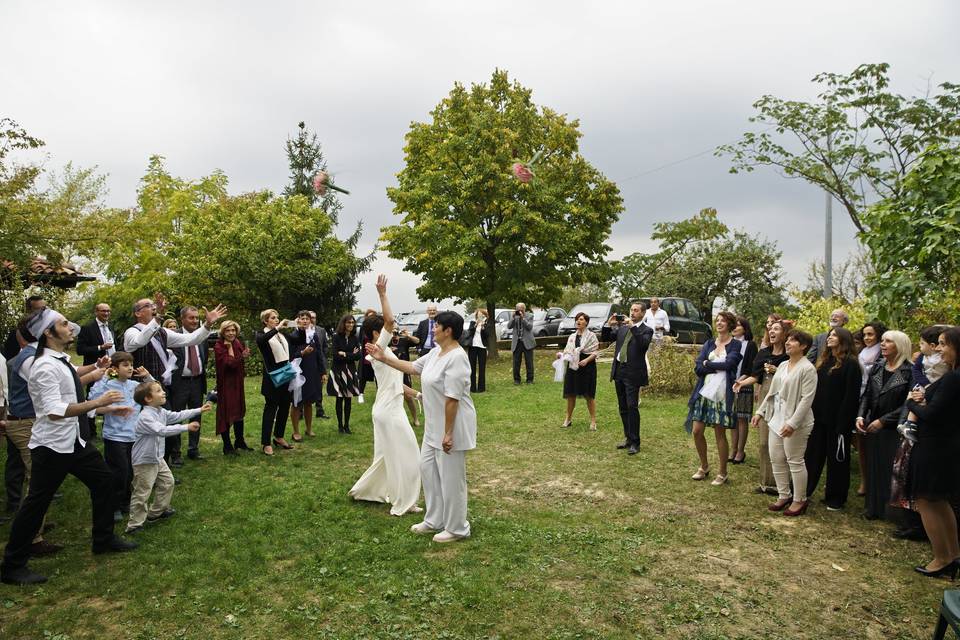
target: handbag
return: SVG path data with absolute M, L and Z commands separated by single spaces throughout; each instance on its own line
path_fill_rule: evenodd
M 268 372 L 271 380 L 275 387 L 279 388 L 287 384 L 296 376 L 296 372 L 289 361 L 277 369 Z
M 712 373 L 706 376 L 704 384 L 699 392 L 702 397 L 713 402 L 724 402 L 726 398 L 726 372 L 721 371 Z

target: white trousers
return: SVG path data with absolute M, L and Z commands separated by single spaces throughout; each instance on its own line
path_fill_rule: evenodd
M 470 536 L 470 526 L 467 520 L 467 490 L 465 457 L 466 451 L 452 451 L 448 453 L 424 443 L 421 448 L 420 468 L 425 502 L 424 524 L 436 530 L 444 530 L 452 534 L 463 537 Z
M 768 444 L 770 459 L 780 499 L 785 499 L 791 496 L 791 480 L 793 487 L 792 495 L 795 502 L 801 502 L 807 499 L 806 493 L 808 480 L 808 475 L 804 458 L 807 444 L 812 428 L 807 428 L 796 430 L 789 438 L 783 438 L 772 429 L 768 429 Z

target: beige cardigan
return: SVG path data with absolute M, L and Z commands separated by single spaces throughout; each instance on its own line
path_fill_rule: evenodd
M 769 423 L 774 414 L 774 400 L 779 393 L 783 402 L 782 410 L 785 416 L 784 424 L 797 429 L 812 428 L 814 421 L 812 406 L 817 387 L 818 380 L 816 368 L 808 359 L 802 357 L 796 365 L 796 369 L 788 373 L 789 360 L 779 364 L 768 392 L 756 413 Z

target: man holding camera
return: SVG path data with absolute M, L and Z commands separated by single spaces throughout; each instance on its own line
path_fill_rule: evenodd
M 625 439 L 616 448 L 621 449 L 628 448 L 628 454 L 635 455 L 638 451 L 640 443 L 639 424 L 640 424 L 639 405 L 640 388 L 648 385 L 648 372 L 646 362 L 646 353 L 653 337 L 653 330 L 642 322 L 644 315 L 644 305 L 638 302 L 631 305 L 629 319 L 620 314 L 612 315 L 602 332 L 602 339 L 607 342 L 615 341 L 615 354 L 611 369 L 611 380 L 614 381 Z
M 521 356 L 525 360 L 526 372 L 526 384 L 532 384 L 534 379 L 533 350 L 536 344 L 533 334 L 533 314 L 526 311 L 525 303 L 518 303 L 509 325 L 512 331 L 511 338 L 511 350 L 513 354 L 513 370 L 514 384 L 521 385 L 520 370 Z

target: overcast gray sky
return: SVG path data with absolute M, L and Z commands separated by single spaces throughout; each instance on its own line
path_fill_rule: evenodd
M 924 91 L 928 82 L 960 81 L 960 4 L 949 0 L 778 3 L 764 2 L 405 2 L 48 2 L 5 0 L 0 6 L 2 77 L 0 81 L 0 117 L 11 117 L 47 143 L 47 167 L 95 165 L 108 176 L 109 206 L 131 206 L 149 155 L 162 154 L 173 174 L 192 179 L 221 168 L 228 176 L 232 193 L 267 188 L 279 191 L 288 179 L 283 143 L 302 119 L 318 134 L 331 169 L 349 190 L 341 220 L 342 236 L 360 219 L 366 226 L 361 248 L 371 248 L 382 226 L 393 223 L 392 205 L 384 193 L 402 167 L 404 136 L 411 121 L 423 121 L 455 83 L 485 82 L 498 67 L 534 91 L 534 101 L 581 120 L 583 155 L 620 186 L 627 208 L 613 230 L 611 259 L 649 248 L 653 222 L 680 219 L 712 205 L 726 223 L 763 234 L 778 242 L 789 279 L 802 284 L 807 263 L 822 255 L 824 194 L 766 169 L 740 176 L 728 175 L 729 162 L 707 153 L 654 172 L 649 171 L 737 139 L 749 126 L 752 102 L 763 94 L 808 100 L 817 94 L 809 80 L 820 71 L 846 72 L 863 62 L 890 62 L 895 89 L 908 95 Z M 390 273 L 395 309 L 414 308 L 419 279 L 382 255 L 364 279 L 359 304 L 374 306 L 376 272 Z M 852 223 L 835 206 L 835 255 L 840 259 L 855 247 Z

